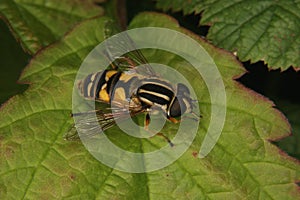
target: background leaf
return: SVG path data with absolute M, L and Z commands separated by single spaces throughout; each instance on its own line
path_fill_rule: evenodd
M 76 23 L 82 20 L 103 14 L 103 10 L 97 6 L 90 0 L 85 1 L 75 0 L 54 0 L 50 1 L 36 0 L 25 0 L 19 1 L 5 0 L 1 0 L 0 5 L 0 15 L 8 24 L 13 32 L 16 39 L 20 41 L 25 51 L 31 54 L 33 54 L 43 47 L 44 47 L 57 40 Z
M 251 62 L 255 62 L 262 60 L 268 64 L 269 68 L 274 69 L 280 68 L 284 70 L 291 66 L 299 69 L 300 63 L 300 36 L 300 16 L 299 12 L 300 4 L 297 0 L 277 1 L 255 1 L 227 0 L 223 1 L 205 0 L 198 0 L 186 1 L 182 0 L 168 1 L 157 0 L 157 6 L 166 10 L 171 9 L 175 11 L 183 10 L 184 14 L 196 13 L 197 14 L 203 12 L 200 22 L 201 25 L 211 25 L 207 37 L 212 40 L 216 46 L 227 49 L 233 52 L 237 51 L 237 55 L 241 61 L 251 60 Z
M 81 143 L 64 141 L 62 136 L 70 125 L 71 99 L 72 86 L 77 70 L 87 53 L 96 45 L 103 40 L 103 25 L 107 18 L 97 18 L 86 21 L 78 26 L 61 41 L 40 52 L 31 62 L 22 75 L 21 80 L 32 83 L 26 92 L 9 100 L 1 110 L 0 119 L 0 147 L 1 151 L 0 164 L 0 191 L 1 199 L 7 198 L 14 199 L 26 198 L 31 199 L 59 198 L 108 199 L 243 199 L 299 199 L 299 189 L 295 182 L 299 180 L 300 170 L 299 163 L 279 151 L 279 149 L 268 141 L 283 137 L 290 133 L 290 128 L 284 116 L 273 108 L 271 102 L 259 95 L 237 83 L 232 79 L 242 75 L 244 71 L 232 55 L 222 50 L 213 47 L 197 36 L 180 27 L 173 19 L 167 16 L 155 13 L 145 13 L 138 16 L 132 21 L 130 28 L 145 26 L 161 26 L 184 32 L 198 41 L 209 53 L 214 59 L 222 75 L 226 88 L 228 105 L 226 123 L 220 139 L 210 154 L 205 159 L 198 159 L 195 155 L 198 151 L 202 140 L 209 123 L 210 107 L 209 95 L 202 80 L 194 79 L 190 68 L 187 63 L 168 53 L 160 54 L 156 51 L 145 52 L 151 61 L 163 62 L 173 67 L 189 78 L 196 91 L 200 101 L 200 109 L 203 115 L 198 133 L 194 142 L 187 152 L 173 164 L 161 170 L 149 173 L 137 174 L 123 173 L 102 165 L 87 152 Z M 162 141 L 156 137 L 150 140 L 129 139 L 124 136 L 115 128 L 107 133 L 112 141 L 131 150 L 141 149 L 143 151 Z M 168 126 L 166 130 L 172 132 L 172 126 Z
M 28 87 L 25 85 L 21 85 L 16 83 L 20 75 L 21 71 L 24 67 L 29 61 L 29 56 L 24 53 L 19 45 L 15 40 L 9 31 L 4 22 L 0 20 L 0 39 L 1 43 L 0 50 L 0 56 L 2 73 L 0 73 L 0 105 L 6 101 L 10 97 L 25 90 Z
M 282 111 L 288 118 L 292 128 L 292 135 L 283 139 L 277 143 L 280 148 L 281 148 L 286 152 L 287 152 L 294 157 L 295 157 L 300 160 L 300 145 L 299 147 L 300 141 L 300 127 L 299 123 L 300 113 L 300 106 L 297 104 L 289 102 L 283 101 L 278 101 L 278 105 L 281 109 Z

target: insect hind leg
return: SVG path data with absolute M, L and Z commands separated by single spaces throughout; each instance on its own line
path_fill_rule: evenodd
M 144 129 L 148 132 L 153 133 L 153 131 L 149 130 L 149 125 L 151 120 L 149 112 L 147 112 L 145 118 L 144 125 Z M 162 133 L 160 132 L 156 133 L 155 135 L 162 137 L 168 142 L 171 147 L 175 146 L 174 145 L 169 138 Z
M 171 147 L 175 146 L 174 145 L 169 138 L 162 133 L 158 132 L 160 133 L 155 134 L 162 137 L 168 142 Z

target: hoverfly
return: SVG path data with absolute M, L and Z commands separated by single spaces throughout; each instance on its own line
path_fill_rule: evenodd
M 151 119 L 149 114 L 151 110 L 160 110 L 168 120 L 177 124 L 180 120 L 176 119 L 186 113 L 192 113 L 198 120 L 199 118 L 193 111 L 195 101 L 190 96 L 190 92 L 187 86 L 181 83 L 175 85 L 166 80 L 160 78 L 148 63 L 146 59 L 140 51 L 135 48 L 134 43 L 128 35 L 123 36 L 118 44 L 109 44 L 104 53 L 111 63 L 108 69 L 87 75 L 86 77 L 80 80 L 77 85 L 79 93 L 84 99 L 91 100 L 109 105 L 113 103 L 118 106 L 113 114 L 109 109 L 104 110 L 100 109 L 95 111 L 98 120 L 96 120 L 89 117 L 89 112 L 77 113 L 73 113 L 72 116 L 80 117 L 78 121 L 64 137 L 68 140 L 73 140 L 78 138 L 76 131 L 80 129 L 80 132 L 87 136 L 96 134 L 100 131 L 94 127 L 100 125 L 102 132 L 115 125 L 116 118 L 121 119 L 135 116 L 142 113 L 146 114 L 144 122 L 144 126 L 147 131 Z M 116 51 L 120 48 L 126 48 L 126 45 L 133 45 L 131 49 L 136 49 L 120 57 L 114 57 L 111 52 Z M 108 37 L 119 32 L 114 29 L 115 25 L 110 21 L 106 22 L 105 35 Z M 161 133 L 155 133 L 166 139 L 171 146 L 174 146 L 170 139 Z

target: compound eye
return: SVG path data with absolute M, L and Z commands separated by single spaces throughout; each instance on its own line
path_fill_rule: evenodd
M 185 105 L 183 100 L 180 101 L 177 97 L 176 97 L 171 106 L 170 107 L 170 114 L 169 112 L 170 117 L 178 117 L 182 115 L 182 112 L 183 114 L 186 110 L 186 105 Z
M 190 95 L 190 92 L 187 86 L 181 83 L 178 83 L 177 86 L 177 95 L 182 95 L 187 94 L 185 95 Z

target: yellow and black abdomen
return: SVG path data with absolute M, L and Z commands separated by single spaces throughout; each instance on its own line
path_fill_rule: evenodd
M 103 70 L 105 71 L 98 72 L 91 74 L 90 74 L 85 78 L 79 81 L 78 84 L 78 88 L 82 96 L 87 99 L 90 99 L 103 101 L 109 103 L 110 101 L 111 93 L 113 89 L 114 85 L 118 78 L 119 77 L 120 77 L 122 72 L 120 72 L 113 70 Z
M 122 72 L 114 70 L 106 70 L 90 74 L 85 78 L 78 82 L 78 88 L 82 96 L 87 99 L 95 100 L 99 100 L 107 103 L 111 103 L 112 99 L 119 102 L 126 101 L 131 97 L 134 85 L 140 80 L 140 77 L 135 74 L 129 74 Z

